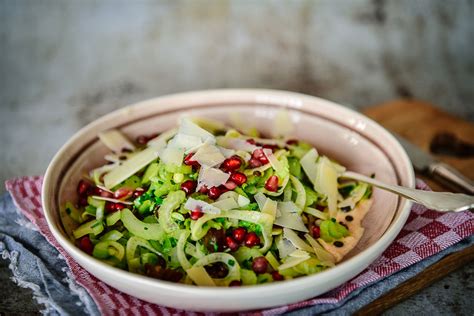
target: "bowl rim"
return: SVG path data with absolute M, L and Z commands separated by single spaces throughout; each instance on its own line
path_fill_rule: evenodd
M 324 104 L 349 114 L 370 124 L 385 134 L 396 148 L 403 165 L 407 167 L 405 171 L 409 187 L 415 187 L 415 177 L 412 165 L 405 150 L 394 136 L 377 122 L 358 112 L 334 102 L 317 97 L 289 91 L 266 89 L 214 89 L 212 90 L 202 90 L 166 95 L 142 101 L 120 108 L 100 117 L 83 127 L 72 136 L 56 153 L 48 166 L 44 177 L 42 191 L 42 203 L 45 216 L 48 226 L 54 237 L 65 251 L 72 256 L 75 261 L 77 257 L 99 270 L 112 272 L 126 282 L 138 282 L 146 286 L 159 287 L 165 290 L 178 291 L 185 295 L 190 294 L 204 296 L 212 295 L 216 299 L 233 298 L 236 294 L 261 295 L 263 290 L 274 290 L 282 284 L 275 282 L 255 286 L 233 287 L 200 287 L 192 285 L 162 281 L 110 266 L 80 250 L 67 238 L 59 230 L 51 212 L 50 199 L 46 198 L 48 191 L 53 185 L 54 171 L 61 162 L 66 151 L 89 130 L 102 122 L 133 108 L 144 108 L 150 104 L 155 104 L 166 100 L 192 97 L 197 98 L 230 97 L 240 95 L 255 98 L 255 104 L 264 103 L 280 106 L 301 111 L 301 104 L 310 102 Z M 332 268 L 316 274 L 290 280 L 286 280 L 284 290 L 289 291 L 315 279 L 319 279 L 323 276 L 327 279 L 333 279 L 352 271 L 354 263 L 362 261 L 367 257 L 371 263 L 389 246 L 401 230 L 407 219 L 413 203 L 404 199 L 399 202 L 398 208 L 400 208 L 398 218 L 394 218 L 380 238 L 373 244 L 356 255 L 338 264 Z M 294 100 L 301 100 L 300 104 Z M 361 270 L 366 268 L 368 264 Z

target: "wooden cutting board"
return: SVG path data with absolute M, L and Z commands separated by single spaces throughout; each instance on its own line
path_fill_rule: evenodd
M 397 100 L 380 105 L 366 108 L 362 112 L 379 123 L 386 128 L 404 137 L 427 152 L 429 151 L 431 141 L 437 133 L 450 132 L 454 134 L 461 140 L 468 142 L 474 142 L 474 124 L 449 114 L 428 103 L 412 100 Z M 376 315 L 411 296 L 419 291 L 469 262 L 474 261 L 474 245 L 462 251 L 449 255 L 411 279 L 403 283 L 396 288 L 359 310 L 355 315 Z M 450 164 L 470 179 L 474 179 L 474 158 L 458 158 L 445 155 L 433 155 L 441 161 Z M 432 180 L 421 175 L 416 176 L 424 180 L 436 191 L 446 191 L 448 190 Z

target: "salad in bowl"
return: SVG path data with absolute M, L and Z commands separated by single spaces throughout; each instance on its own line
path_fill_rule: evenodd
M 138 137 L 134 143 L 118 130 L 114 129 L 100 133 L 99 138 L 111 150 L 104 158 L 107 163 L 90 171 L 77 185 L 77 200 L 67 202 L 61 207 L 60 214 L 65 231 L 83 251 L 112 266 L 162 280 L 200 286 L 228 286 L 252 285 L 286 280 L 317 273 L 332 267 L 343 259 L 357 244 L 364 232 L 362 220 L 370 208 L 372 188 L 364 183 L 340 179 L 345 168 L 330 158 L 319 154 L 316 148 L 305 142 L 295 139 L 265 138 L 254 129 L 245 134 L 217 122 L 204 119 L 184 117 L 180 119 L 178 127 L 157 135 Z

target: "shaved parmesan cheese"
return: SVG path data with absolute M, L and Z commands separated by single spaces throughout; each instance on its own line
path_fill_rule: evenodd
M 337 171 L 332 164 L 328 158 L 323 156 L 318 163 L 318 169 L 317 173 L 318 175 L 314 184 L 315 191 L 325 194 L 327 197 L 329 213 L 330 217 L 335 217 L 337 212 L 337 196 L 338 192 Z
M 190 118 L 186 117 L 183 117 L 180 122 L 180 127 L 179 125 L 178 133 L 194 136 L 200 137 L 202 142 L 208 142 L 215 143 L 215 139 L 214 135 L 199 126 L 193 122 Z
M 147 146 L 150 147 L 160 148 L 165 146 L 167 141 L 173 137 L 177 133 L 177 129 L 176 128 L 172 128 L 174 129 L 171 129 L 162 133 L 156 137 L 148 141 Z
M 263 193 L 259 192 L 253 196 L 256 201 L 260 210 L 262 210 L 264 206 L 267 199 L 267 198 Z
M 273 219 L 275 219 L 277 211 L 277 202 L 272 200 L 269 198 L 267 198 L 265 203 L 261 211 L 264 213 L 271 215 Z
M 239 196 L 240 195 L 236 192 L 234 191 L 227 191 L 220 195 L 220 197 L 216 200 L 219 201 L 229 198 L 234 198 L 232 199 L 237 200 Z
M 298 231 L 307 232 L 309 231 L 304 224 L 302 219 L 298 212 L 297 206 L 292 202 L 278 202 L 278 209 L 280 212 L 280 214 L 275 221 L 274 224 L 284 227 L 293 229 Z
M 248 152 L 252 152 L 257 149 L 261 148 L 261 147 L 251 144 L 245 139 L 238 138 L 232 137 L 220 136 L 218 137 L 217 138 L 217 143 L 222 146 L 236 150 L 240 150 Z
M 239 195 L 237 201 L 238 205 L 241 207 L 248 206 L 246 205 L 250 204 L 250 200 L 246 197 L 241 195 Z
M 295 232 L 288 228 L 284 228 L 283 231 L 283 237 L 287 239 L 297 248 L 305 251 L 308 252 L 314 253 L 314 249 L 309 245 L 302 240 Z
M 228 158 L 234 155 L 235 155 L 235 150 L 229 149 L 219 146 L 217 146 L 220 151 L 224 156 L 226 158 Z
M 166 164 L 167 165 L 172 165 L 181 166 L 183 161 L 184 151 L 184 149 L 175 147 L 168 146 L 163 149 L 163 150 L 159 152 L 159 156 L 162 162 Z
M 225 173 L 219 169 L 202 166 L 199 173 L 197 189 L 198 190 L 204 185 L 208 187 L 209 188 L 216 186 L 218 186 L 226 183 L 230 176 L 230 174 Z
M 202 212 L 202 213 L 215 214 L 220 214 L 222 210 L 213 205 L 201 200 L 197 200 L 192 198 L 189 198 L 186 202 L 184 206 L 185 209 L 192 211 L 198 210 Z
M 278 267 L 278 269 L 279 271 L 294 267 L 295 266 L 309 259 L 310 259 L 310 257 L 308 253 L 306 256 L 300 255 L 299 253 L 297 254 L 301 256 L 288 256 L 284 263 Z
M 271 149 L 264 148 L 263 151 L 265 155 L 269 161 L 271 165 L 276 172 L 282 172 L 283 168 L 284 168 L 282 164 L 278 160 L 273 153 Z
M 318 154 L 316 150 L 316 149 L 313 148 L 307 152 L 300 160 L 300 163 L 309 180 L 314 184 L 316 180 L 317 174 L 317 166 L 316 159 L 318 158 Z
M 308 252 L 302 250 L 298 250 L 298 249 L 296 250 L 288 256 L 291 256 L 289 257 L 300 258 L 308 258 L 309 256 Z
M 119 131 L 115 129 L 111 129 L 113 130 L 110 130 L 99 133 L 98 137 L 107 147 L 116 153 L 121 153 L 122 149 L 135 150 L 135 146 Z
M 236 209 L 240 206 L 239 205 L 235 199 L 231 197 L 229 197 L 229 198 L 217 201 L 211 204 L 213 206 L 221 210 L 225 210 L 225 211 L 229 210 Z
M 200 137 L 178 133 L 179 134 L 176 134 L 174 138 L 169 141 L 168 146 L 169 147 L 184 149 L 184 151 L 187 151 L 203 144 Z
M 314 250 L 314 252 L 319 260 L 323 262 L 327 262 L 332 263 L 333 266 L 336 261 L 336 258 L 330 253 L 323 248 L 313 237 L 308 234 L 305 234 L 305 237 L 309 243 L 310 243 Z
M 296 250 L 297 250 L 295 246 L 288 240 L 284 238 L 281 236 L 279 236 L 276 241 L 276 243 L 279 254 L 282 259 L 287 257 L 291 253 L 292 253 Z
M 216 146 L 206 143 L 205 144 L 201 146 L 193 156 L 192 159 L 195 161 L 199 162 L 200 165 L 203 166 L 213 167 L 222 163 L 225 159 L 224 155 L 221 152 Z

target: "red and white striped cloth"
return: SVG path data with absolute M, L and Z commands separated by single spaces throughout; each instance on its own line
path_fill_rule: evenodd
M 453 213 L 439 213 L 417 205 L 414 206 L 406 224 L 401 232 L 391 246 L 370 266 L 364 271 L 353 279 L 337 288 L 320 296 L 304 301 L 271 309 L 251 312 L 255 315 L 272 315 L 318 304 L 331 303 L 336 303 L 343 299 L 354 290 L 372 283 L 437 253 L 446 248 L 457 243 L 463 239 L 474 234 L 474 216 L 471 212 Z M 152 304 L 123 293 L 105 284 L 90 274 L 75 262 L 59 245 L 48 228 L 41 205 L 41 193 L 42 177 L 23 177 L 7 181 L 6 186 L 19 210 L 33 223 L 52 245 L 56 247 L 65 258 L 77 282 L 87 290 L 96 303 L 102 315 L 153 315 L 200 314 Z M 430 190 L 423 182 L 417 181 L 417 188 Z

